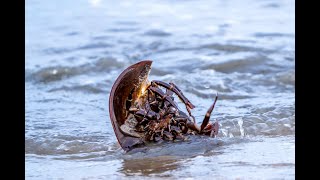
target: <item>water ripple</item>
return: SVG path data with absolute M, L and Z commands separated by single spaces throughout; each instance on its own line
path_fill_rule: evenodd
M 91 63 L 86 63 L 82 65 L 72 67 L 62 66 L 46 67 L 39 70 L 30 74 L 26 74 L 26 79 L 30 81 L 40 82 L 47 83 L 55 81 L 57 81 L 79 75 L 91 73 L 107 72 L 116 69 L 120 68 L 124 66 L 124 63 L 116 60 L 117 59 L 111 58 L 101 58 Z

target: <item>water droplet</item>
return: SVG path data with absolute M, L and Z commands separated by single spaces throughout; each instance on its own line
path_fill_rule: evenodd
M 238 120 L 239 130 L 240 128 L 241 137 L 244 137 L 244 131 L 243 124 L 243 120 L 241 119 Z

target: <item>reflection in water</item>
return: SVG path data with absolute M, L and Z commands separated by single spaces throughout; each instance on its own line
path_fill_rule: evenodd
M 137 159 L 125 159 L 123 162 L 123 166 L 120 171 L 121 172 L 128 176 L 133 175 L 141 175 L 148 176 L 154 174 L 160 174 L 169 171 L 177 169 L 180 167 L 179 164 L 181 160 L 177 157 L 171 156 L 158 156 L 156 157 L 152 157 Z
M 119 172 L 129 176 L 137 175 L 150 176 L 155 175 L 163 177 L 171 176 L 170 172 L 179 169 L 184 163 L 189 161 L 193 158 L 199 155 L 207 157 L 213 157 L 222 154 L 221 149 L 221 144 L 232 144 L 236 143 L 229 140 L 225 140 L 210 138 L 206 136 L 196 136 L 190 135 L 187 141 L 183 142 L 164 142 L 156 144 L 149 144 L 145 147 L 134 149 L 125 154 L 121 154 L 121 157 L 123 165 Z M 244 139 L 236 139 L 238 143 L 247 141 Z

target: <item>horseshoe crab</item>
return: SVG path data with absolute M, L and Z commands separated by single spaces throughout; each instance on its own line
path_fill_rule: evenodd
M 213 123 L 209 122 L 210 116 L 218 98 L 217 94 L 214 101 L 208 110 L 200 127 L 196 123 L 194 116 L 191 113 L 191 109 L 196 108 L 184 95 L 180 89 L 173 83 L 167 83 L 155 80 L 149 82 L 148 78 L 151 68 L 152 60 L 144 60 L 130 66 L 121 73 L 112 87 L 109 99 L 109 109 L 110 119 L 118 141 L 120 145 L 126 152 L 136 147 L 142 146 L 149 142 L 155 142 L 163 140 L 186 140 L 184 135 L 193 134 L 202 134 L 214 137 L 218 134 L 219 126 L 218 122 Z M 176 94 L 185 105 L 189 115 L 180 110 L 177 104 L 174 100 L 173 94 Z M 166 88 L 164 92 L 161 88 Z

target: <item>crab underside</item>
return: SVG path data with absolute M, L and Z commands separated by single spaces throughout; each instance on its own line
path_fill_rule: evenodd
M 120 145 L 126 152 L 136 147 L 141 146 L 147 143 L 167 140 L 171 141 L 182 140 L 186 140 L 187 135 L 206 135 L 214 137 L 218 134 L 219 125 L 218 122 L 213 123 L 209 122 L 210 116 L 218 97 L 217 95 L 213 104 L 208 110 L 200 127 L 196 123 L 194 116 L 191 114 L 191 110 L 195 107 L 184 95 L 180 89 L 173 83 L 167 83 L 160 81 L 148 81 L 148 75 L 151 69 L 152 61 L 148 60 L 136 63 L 130 66 L 121 73 L 115 82 L 110 93 L 109 104 L 109 108 L 110 118 L 117 138 Z M 179 109 L 174 97 L 174 94 L 184 103 L 188 112 L 188 115 Z

